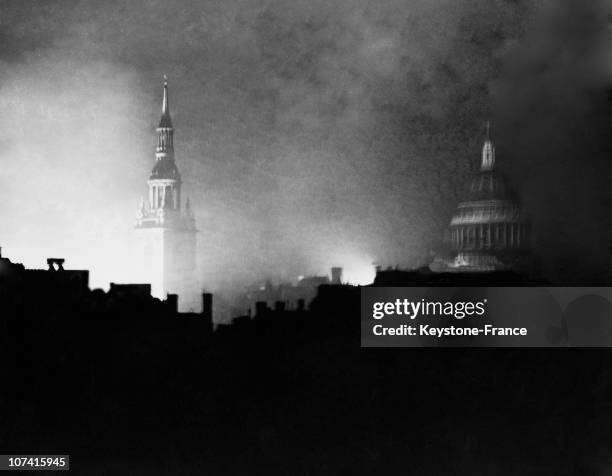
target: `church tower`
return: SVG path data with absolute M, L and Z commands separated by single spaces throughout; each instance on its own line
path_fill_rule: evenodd
M 153 296 L 164 299 L 168 293 L 178 294 L 181 309 L 189 309 L 197 305 L 199 293 L 196 272 L 196 228 L 195 221 L 188 198 L 182 208 L 181 188 L 182 180 L 175 161 L 173 140 L 174 132 L 170 112 L 167 77 L 164 81 L 161 118 L 157 130 L 156 160 L 148 181 L 148 200 L 142 199 L 135 226 L 139 236 L 143 254 L 144 281 L 151 283 Z

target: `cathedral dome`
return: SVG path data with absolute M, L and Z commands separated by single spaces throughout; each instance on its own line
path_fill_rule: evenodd
M 504 176 L 498 172 L 493 170 L 488 170 L 484 171 L 480 171 L 472 180 L 469 189 L 468 200 L 474 200 L 509 199 L 513 199 L 511 191 L 507 186 L 506 181 Z
M 480 201 L 461 202 L 451 220 L 451 226 L 466 224 L 508 223 L 516 223 L 522 221 L 524 217 L 519 205 L 515 202 L 508 200 L 484 200 Z
M 471 181 L 464 201 L 459 203 L 450 223 L 452 249 L 456 252 L 453 267 L 462 269 L 487 270 L 511 268 L 518 262 L 518 258 L 527 251 L 529 243 L 529 227 L 518 200 L 508 185 L 504 175 L 495 170 L 495 148 L 489 136 L 489 131 L 487 126 L 487 136 L 483 146 L 480 170 Z

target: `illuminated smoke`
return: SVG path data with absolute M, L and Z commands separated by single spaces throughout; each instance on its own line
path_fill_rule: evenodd
M 326 273 L 331 265 L 352 266 L 342 261 L 344 249 L 357 261 L 416 267 L 427 262 L 447 222 L 470 165 L 477 159 L 483 123 L 497 105 L 500 73 L 506 74 L 507 58 L 524 39 L 524 31 L 536 28 L 548 6 L 535 10 L 531 2 L 447 0 L 327 1 L 135 1 L 125 2 L 2 2 L 4 46 L 0 60 L 0 211 L 3 221 L 0 239 L 6 254 L 31 266 L 41 266 L 48 255 L 64 256 L 69 267 L 92 268 L 94 285 L 131 279 L 126 257 L 134 216 L 154 159 L 155 125 L 159 117 L 161 78 L 165 72 L 170 78 L 177 162 L 185 182 L 183 195 L 191 197 L 200 230 L 200 261 L 206 283 L 213 289 L 271 276 L 292 278 L 298 275 Z M 506 153 L 514 142 L 511 135 L 496 142 Z M 494 119 L 505 122 L 495 110 Z

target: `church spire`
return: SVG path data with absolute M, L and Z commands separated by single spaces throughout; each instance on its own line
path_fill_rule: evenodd
M 164 76 L 161 117 L 156 131 L 157 141 L 155 152 L 155 163 L 147 181 L 148 189 L 148 200 L 141 204 L 137 214 L 135 226 L 141 237 L 143 265 L 142 281 L 151 283 L 151 295 L 164 300 L 168 294 L 178 294 L 181 305 L 185 310 L 196 306 L 199 300 L 196 251 L 197 233 L 195 219 L 192 214 L 188 215 L 182 210 L 182 181 L 174 156 L 173 137 L 174 131 L 170 115 L 168 81 Z
M 491 122 L 487 121 L 486 126 L 486 135 L 482 150 L 482 155 L 481 170 L 484 171 L 492 170 L 494 168 L 495 160 L 495 148 L 491 139 L 490 130 L 490 123 Z
M 164 74 L 164 80 L 162 106 L 162 113 L 160 122 L 157 128 L 158 142 L 157 140 L 156 157 L 157 161 L 167 161 L 174 162 L 173 133 L 173 128 L 170 113 L 167 76 Z
M 168 84 L 167 77 L 168 76 L 164 75 L 164 86 L 163 91 L 162 110 L 162 114 L 158 128 L 172 128 L 172 123 L 170 113 L 168 93 Z

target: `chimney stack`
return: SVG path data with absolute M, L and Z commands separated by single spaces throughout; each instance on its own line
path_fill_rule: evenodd
M 174 294 L 168 293 L 167 296 L 165 303 L 169 312 L 173 314 L 177 314 L 178 312 L 178 300 L 179 298 L 177 294 Z
M 49 258 L 48 257 L 47 262 L 49 269 L 49 271 L 64 271 L 63 265 L 65 260 L 62 258 Z
M 202 293 L 202 316 L 205 320 L 209 320 L 212 324 L 213 318 L 213 297 L 212 293 Z
M 342 271 L 343 271 L 342 267 L 332 267 L 331 270 L 331 284 L 335 285 L 339 285 L 342 284 Z

